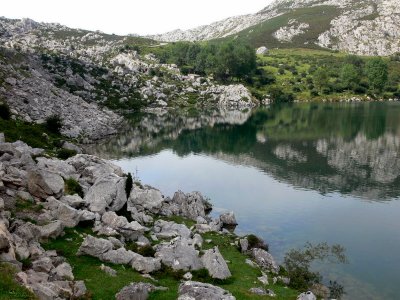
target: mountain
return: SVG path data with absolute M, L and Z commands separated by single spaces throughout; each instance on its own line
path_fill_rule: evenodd
M 178 30 L 150 37 L 156 40 L 169 42 L 178 41 L 199 41 L 217 39 L 236 39 L 248 41 L 255 47 L 265 46 L 271 48 L 275 47 L 284 48 L 300 47 L 313 48 L 324 48 L 343 51 L 361 55 L 390 55 L 400 51 L 400 6 L 397 0 L 368 0 L 364 1 L 352 0 L 278 0 L 255 14 L 246 15 L 234 17 L 186 31 Z
M 70 137 L 91 141 L 116 133 L 123 120 L 121 115 L 142 110 L 150 110 L 161 112 L 178 107 L 182 110 L 190 110 L 192 114 L 203 108 L 224 109 L 242 109 L 254 106 L 256 101 L 243 85 L 222 86 L 214 83 L 211 78 L 205 78 L 195 75 L 182 75 L 176 65 L 162 64 L 152 53 L 160 43 L 149 39 L 129 36 L 120 36 L 69 28 L 58 24 L 39 23 L 29 19 L 15 20 L 0 18 L 0 103 L 6 102 L 14 116 L 29 122 L 43 123 L 46 118 L 58 114 L 63 122 L 62 133 Z

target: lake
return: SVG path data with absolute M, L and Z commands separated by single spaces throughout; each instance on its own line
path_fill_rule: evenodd
M 165 195 L 172 196 L 179 188 L 185 192 L 198 190 L 211 199 L 215 214 L 228 210 L 235 212 L 239 225 L 235 232 L 240 234 L 256 233 L 269 243 L 271 253 L 281 262 L 286 251 L 295 247 L 302 247 L 307 241 L 337 243 L 345 247 L 349 262 L 345 265 L 322 264 L 314 266 L 329 280 L 335 280 L 344 285 L 346 293 L 345 299 L 399 299 L 400 287 L 400 105 L 396 103 L 352 103 L 324 104 L 306 103 L 242 112 L 221 111 L 199 114 L 191 111 L 181 114 L 149 114 L 141 117 L 141 121 L 107 143 L 94 146 L 91 152 L 112 160 L 126 171 L 137 175 L 143 183 L 158 187 Z

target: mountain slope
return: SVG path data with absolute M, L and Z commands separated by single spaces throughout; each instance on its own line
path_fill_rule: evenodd
M 193 41 L 208 40 L 220 38 L 237 38 L 248 41 L 255 47 L 263 45 L 270 47 L 321 47 L 336 50 L 340 50 L 362 55 L 389 55 L 400 51 L 400 6 L 397 0 L 369 0 L 365 1 L 347 0 L 278 0 L 256 14 L 234 17 L 186 31 L 179 30 L 151 37 L 155 39 L 171 42 L 184 40 Z

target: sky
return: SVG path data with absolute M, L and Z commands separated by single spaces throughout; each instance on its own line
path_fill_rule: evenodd
M 265 7 L 274 0 L 152 0 L 115 0 L 111 1 L 97 0 L 70 0 L 66 1 L 54 0 L 4 0 L 1 4 L 0 15 L 9 18 L 30 18 L 36 21 L 60 23 L 69 27 L 91 30 L 98 30 L 108 33 L 124 35 L 134 33 L 142 35 L 162 33 L 176 29 L 189 29 L 201 25 L 205 25 L 229 17 L 244 14 L 255 13 Z

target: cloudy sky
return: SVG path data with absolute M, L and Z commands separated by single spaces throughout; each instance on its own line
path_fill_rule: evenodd
M 99 30 L 109 33 L 122 34 L 135 33 L 143 35 L 161 33 L 179 28 L 186 29 L 206 24 L 232 16 L 257 12 L 269 4 L 272 0 L 148 0 L 70 0 L 66 1 L 48 0 L 6 0 L 1 3 L 0 15 L 9 18 L 20 18 L 27 17 L 39 21 L 60 23 L 71 27 L 92 30 Z

